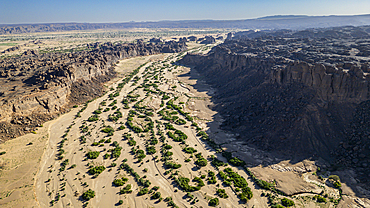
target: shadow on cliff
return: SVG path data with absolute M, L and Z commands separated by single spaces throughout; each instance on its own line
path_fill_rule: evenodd
M 350 121 L 356 112 L 355 107 L 332 103 L 320 103 L 313 105 L 316 101 L 311 90 L 300 85 L 290 86 L 283 89 L 273 84 L 266 84 L 262 77 L 254 77 L 254 82 L 265 85 L 261 90 L 241 92 L 237 92 L 228 99 L 222 97 L 228 92 L 221 89 L 233 86 L 222 86 L 207 77 L 199 72 L 200 68 L 207 66 L 195 67 L 186 65 L 191 68 L 190 72 L 178 77 L 186 77 L 190 80 L 197 80 L 192 87 L 200 92 L 205 92 L 211 97 L 212 109 L 217 112 L 213 117 L 213 121 L 206 124 L 210 128 L 207 132 L 211 140 L 210 145 L 220 152 L 221 148 L 246 162 L 247 167 L 251 168 L 260 166 L 265 167 L 288 161 L 293 166 L 306 160 L 313 161 L 315 165 L 323 170 L 339 175 L 344 183 L 347 190 L 345 194 L 354 194 L 361 197 L 369 196 L 367 191 L 358 187 L 362 182 L 368 183 L 367 179 L 358 183 L 358 177 L 366 174 L 366 170 L 355 168 L 349 169 L 344 163 L 338 162 L 338 154 L 342 154 L 342 149 L 337 147 L 344 142 L 336 137 L 344 139 L 347 133 L 346 126 L 350 125 Z M 269 98 L 277 99 L 277 91 L 282 91 L 288 98 L 282 100 L 288 105 L 269 104 Z M 226 163 L 225 155 L 217 153 L 217 158 Z M 251 106 L 261 104 L 262 108 L 247 108 L 247 103 Z M 338 112 L 331 115 L 326 109 Z M 255 93 L 252 97 L 244 95 L 246 93 Z M 323 134 L 327 139 L 318 141 Z M 294 131 L 282 131 L 294 127 Z M 298 104 L 290 102 L 289 100 L 298 101 Z M 253 103 L 240 99 L 250 99 Z M 219 79 L 228 79 L 228 77 L 219 77 Z M 180 61 L 175 64 L 185 65 Z M 247 117 L 247 122 L 240 117 Z M 237 109 L 226 109 L 230 106 Z M 235 105 L 235 102 L 240 102 L 240 105 Z M 292 122 L 287 122 L 289 116 Z M 261 188 L 254 183 L 255 188 Z M 312 138 L 304 134 L 312 135 Z M 269 124 L 268 118 L 272 120 Z M 248 117 L 253 119 L 248 121 Z M 296 140 L 291 142 L 292 138 Z

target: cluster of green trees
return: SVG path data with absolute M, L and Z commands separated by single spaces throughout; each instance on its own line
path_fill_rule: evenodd
M 193 119 L 189 114 L 189 113 L 182 111 L 182 107 L 179 106 L 174 104 L 173 102 L 174 102 L 173 100 L 169 100 L 166 104 L 167 104 L 167 108 L 169 109 L 173 109 L 178 111 L 178 113 L 186 117 L 187 120 L 191 122 L 193 121 Z
M 85 110 L 87 109 L 88 103 L 84 104 L 84 107 L 81 108 L 78 112 L 75 117 L 75 119 L 79 117 L 81 117 L 81 113 Z
M 101 130 L 103 132 L 108 134 L 108 136 L 113 136 L 114 132 L 114 131 L 113 127 L 112 127 L 108 125 L 109 126 L 107 126 Z
M 128 180 L 128 179 L 123 177 L 120 179 L 115 179 L 113 182 L 114 185 L 118 187 L 119 186 L 123 186 Z
M 214 172 L 210 171 L 208 173 L 208 182 L 211 184 L 216 184 L 217 182 L 217 180 Z
M 183 149 L 183 150 L 185 153 L 192 154 L 198 151 L 192 147 L 186 147 L 184 148 Z
M 147 146 L 146 148 L 147 154 L 155 154 L 156 152 L 155 146 Z
M 100 174 L 106 169 L 104 166 L 94 166 L 96 167 L 91 167 L 93 168 L 89 169 L 88 173 L 92 175 L 98 176 Z
M 224 198 L 228 198 L 228 196 L 225 190 L 226 189 L 217 189 L 217 191 L 216 192 L 219 197 Z
M 214 207 L 219 205 L 219 200 L 216 196 L 216 198 L 212 198 L 209 202 L 208 204 L 209 206 L 213 206 Z
M 188 178 L 179 176 L 179 177 L 175 179 L 175 182 L 186 192 L 190 192 L 197 191 L 201 189 L 201 186 L 191 186 L 189 185 L 190 179 Z
M 139 174 L 134 171 L 129 165 L 124 162 L 120 165 L 120 169 L 124 169 L 125 170 L 134 177 L 138 184 L 143 186 L 145 187 L 149 187 L 151 184 L 152 183 L 148 180 L 144 180 L 146 179 L 140 177 Z
M 200 153 L 199 153 L 195 155 L 197 159 L 195 163 L 199 166 L 202 167 L 206 166 L 208 164 L 207 159 L 203 158 L 202 154 Z
M 111 107 L 117 104 L 117 100 L 113 100 L 115 101 L 111 101 L 113 102 L 108 105 L 108 106 L 112 106 Z
M 124 117 L 123 116 L 123 115 L 119 110 L 118 108 L 114 113 L 109 115 L 108 118 L 111 122 L 112 121 L 117 122 L 119 119 L 120 118 Z
M 136 151 L 136 156 L 140 162 L 141 161 L 146 157 L 146 156 L 144 152 L 144 150 L 140 150 L 140 149 Z
M 134 125 L 131 121 L 127 121 L 126 124 L 130 129 L 136 133 L 140 133 L 144 131 L 139 127 Z
M 149 189 L 148 188 L 145 188 L 141 189 L 138 193 L 139 196 L 147 194 L 149 191 Z
M 120 189 L 120 194 L 127 194 L 132 193 L 131 186 L 131 184 L 127 184 L 126 187 L 125 187 L 122 189 Z
M 246 202 L 246 201 L 250 200 L 253 196 L 253 194 L 251 190 L 248 186 L 248 184 L 246 180 L 241 176 L 235 172 L 233 172 L 231 168 L 226 168 L 224 169 L 225 173 L 222 171 L 219 172 L 220 177 L 221 177 L 226 185 L 231 186 L 231 182 L 233 182 L 234 187 L 240 188 L 242 192 L 238 194 L 238 196 L 241 200 Z
M 167 132 L 167 135 L 175 141 L 178 142 L 185 142 L 186 138 L 187 140 L 187 135 L 181 131 L 179 130 L 175 130 L 174 134 L 170 131 Z
M 82 199 L 87 201 L 90 200 L 90 199 L 95 197 L 95 191 L 94 191 L 90 189 L 88 190 L 81 195 L 81 197 Z
M 99 115 L 97 114 L 95 114 L 91 116 L 88 118 L 89 123 L 90 122 L 98 121 L 99 119 Z
M 60 171 L 64 171 L 66 168 L 66 167 L 69 163 L 69 159 L 64 160 L 61 164 Z
M 161 198 L 161 193 L 159 192 L 154 193 L 151 197 L 151 199 L 157 199 Z
M 286 207 L 290 207 L 295 205 L 293 201 L 287 198 L 285 198 L 281 199 L 281 201 L 282 205 Z
M 94 159 L 98 158 L 98 157 L 100 154 L 100 152 L 96 151 L 91 151 L 87 153 L 86 156 L 88 159 Z
M 244 166 L 245 164 L 245 162 L 236 157 L 232 157 L 232 153 L 230 152 L 223 152 L 222 155 L 223 156 L 226 158 L 229 163 L 235 166 Z
M 181 164 L 177 164 L 173 162 L 167 161 L 166 163 L 165 161 L 165 166 L 168 168 L 177 169 L 181 167 Z
M 58 152 L 57 157 L 58 155 L 58 159 L 63 159 L 64 157 L 63 155 L 65 152 L 64 148 L 63 150 L 64 144 L 67 140 L 65 137 L 64 139 L 62 139 L 58 146 Z M 5 155 L 5 152 L 4 153 Z
M 112 159 L 113 158 L 118 158 L 121 154 L 122 147 L 118 146 L 111 150 L 112 153 L 111 154 Z
M 211 164 L 217 167 L 221 167 L 229 165 L 228 164 L 221 161 L 216 158 L 213 158 Z

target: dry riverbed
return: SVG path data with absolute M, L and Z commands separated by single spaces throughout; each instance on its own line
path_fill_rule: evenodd
M 197 72 L 186 67 L 173 64 L 185 54 L 162 54 L 123 60 L 116 67 L 118 77 L 107 84 L 109 91 L 106 95 L 80 106 L 39 128 L 36 133 L 17 138 L 0 145 L 0 149 L 8 152 L 0 157 L 1 173 L 0 182 L 1 192 L 0 207 L 173 207 L 208 207 L 215 203 L 215 207 L 269 207 L 269 201 L 280 203 L 284 197 L 295 202 L 296 207 L 334 207 L 334 203 L 319 203 L 313 197 L 321 193 L 323 189 L 334 199 L 339 198 L 339 192 L 311 174 L 316 171 L 313 161 L 305 161 L 293 167 L 289 162 L 282 162 L 268 167 L 256 166 L 250 169 L 257 178 L 274 183 L 275 187 L 294 196 L 288 197 L 259 188 L 243 168 L 227 165 L 227 159 L 221 155 L 222 150 L 232 151 L 243 160 L 255 162 L 264 157 L 263 153 L 246 146 L 235 144 L 234 135 L 223 131 L 219 128 L 223 118 L 209 107 L 213 105 L 211 101 L 214 90 L 201 80 Z M 192 44 L 192 52 L 204 53 L 209 51 L 211 46 Z M 221 147 L 207 140 L 207 134 L 218 144 L 223 143 Z M 301 175 L 296 172 L 303 165 L 306 169 Z M 124 80 L 131 75 L 130 79 Z

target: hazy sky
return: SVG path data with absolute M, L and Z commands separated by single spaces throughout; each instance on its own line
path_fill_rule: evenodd
M 341 15 L 370 14 L 370 0 L 222 0 L 145 0 L 57 0 L 0 0 L 0 24 L 27 23 L 37 23 L 78 22 L 116 22 L 139 21 L 180 20 L 221 19 L 246 19 L 274 15 Z

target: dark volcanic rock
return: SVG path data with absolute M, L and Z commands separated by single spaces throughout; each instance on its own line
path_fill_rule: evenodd
M 316 158 L 321 157 L 333 161 L 341 158 L 341 147 L 349 159 L 342 158 L 348 164 L 360 164 L 367 163 L 370 158 L 364 151 L 368 149 L 370 131 L 367 127 L 370 120 L 367 115 L 370 110 L 366 107 L 359 108 L 369 101 L 369 69 L 368 60 L 363 53 L 352 53 L 357 49 L 363 47 L 362 51 L 366 51 L 370 41 L 368 37 L 367 27 L 343 27 L 341 28 L 315 29 L 302 31 L 287 31 L 260 32 L 248 31 L 229 35 L 225 43 L 213 48 L 207 55 L 188 54 L 179 63 L 192 66 L 218 91 L 214 97 L 215 107 L 224 117 L 223 128 L 238 133 L 246 143 L 291 158 L 300 159 L 310 157 Z M 352 148 L 352 154 L 347 152 Z M 344 144 L 348 149 L 344 149 Z

